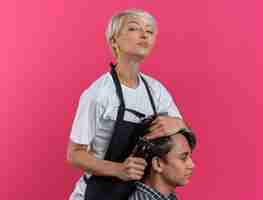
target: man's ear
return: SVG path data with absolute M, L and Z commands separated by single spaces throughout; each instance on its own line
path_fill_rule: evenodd
M 163 164 L 160 160 L 160 158 L 156 157 L 155 156 L 152 160 L 152 166 L 153 170 L 159 173 L 162 173 L 163 169 Z

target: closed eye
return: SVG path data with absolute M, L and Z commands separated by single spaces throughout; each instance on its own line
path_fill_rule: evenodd
M 180 158 L 182 161 L 186 161 L 187 157 L 182 157 Z
M 149 31 L 148 29 L 147 33 L 153 34 L 154 32 L 153 31 Z
M 190 153 L 186 152 L 180 155 L 180 158 L 182 161 L 186 161 L 189 155 L 189 154 Z
M 129 27 L 128 30 L 131 31 L 135 31 L 139 29 L 138 27 Z

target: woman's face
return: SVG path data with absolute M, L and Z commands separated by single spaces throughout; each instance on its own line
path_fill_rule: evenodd
M 154 26 L 150 23 L 150 21 L 145 18 L 138 16 L 134 17 L 130 16 L 126 16 L 123 20 L 122 28 L 121 28 L 120 32 L 115 39 L 115 45 L 119 48 L 120 52 L 120 56 L 130 56 L 142 59 L 148 55 L 154 45 L 156 36 L 156 30 Z

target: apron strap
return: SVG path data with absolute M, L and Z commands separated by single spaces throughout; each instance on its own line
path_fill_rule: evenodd
M 154 115 L 157 115 L 157 112 L 155 104 L 152 96 L 150 90 L 149 86 L 147 82 L 141 74 L 140 76 L 144 83 L 149 97 L 151 104 L 153 109 Z
M 115 84 L 117 94 L 120 101 L 120 105 L 118 110 L 117 119 L 118 121 L 123 120 L 124 116 L 125 108 L 125 104 L 122 91 L 120 82 L 117 75 L 115 68 L 116 68 L 116 64 L 115 66 L 112 62 L 110 63 L 111 69 L 111 74 L 113 78 L 113 80 Z
M 142 113 L 135 110 L 129 109 L 130 108 L 125 108 L 125 111 L 128 111 L 132 113 L 140 119 L 147 117 L 146 116 L 146 115 Z
M 115 69 L 116 67 L 116 65 L 111 62 L 110 64 L 111 68 L 111 74 L 113 78 L 114 84 L 115 82 L 116 90 L 117 94 L 120 101 L 120 107 L 118 111 L 117 121 L 118 120 L 123 120 L 124 116 L 125 109 L 126 110 L 130 112 L 131 112 L 140 118 L 144 118 L 145 116 L 145 115 L 137 111 L 135 111 L 131 109 L 125 108 L 125 104 L 122 91 L 121 85 L 119 80 Z M 157 112 L 155 104 L 152 96 L 150 90 L 149 86 L 147 82 L 143 76 L 141 74 L 140 76 L 146 88 L 148 96 L 150 100 L 151 105 L 155 116 L 156 114 L 157 116 Z

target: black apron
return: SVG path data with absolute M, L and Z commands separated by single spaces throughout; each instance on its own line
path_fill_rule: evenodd
M 132 151 L 140 137 L 144 136 L 143 124 L 124 121 L 124 112 L 127 111 L 132 113 L 141 118 L 145 117 L 145 115 L 137 111 L 130 109 L 126 108 L 121 87 L 115 68 L 116 66 L 111 63 L 111 75 L 115 84 L 116 90 L 120 103 L 112 137 L 104 159 L 107 160 L 117 162 L 124 162 L 130 155 Z M 93 175 L 88 179 L 84 174 L 84 179 L 87 184 L 85 194 L 85 200 L 126 200 L 135 188 L 134 181 L 123 181 L 119 179 L 114 177 L 110 177 L 98 176 Z M 155 105 L 148 85 L 144 78 L 141 75 L 141 78 L 146 88 L 154 114 L 157 114 Z

